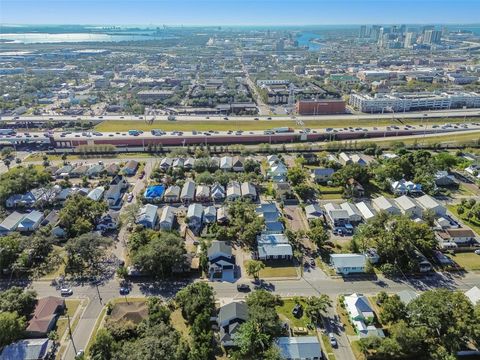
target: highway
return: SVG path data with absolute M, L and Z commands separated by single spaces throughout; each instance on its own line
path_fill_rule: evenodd
M 439 110 L 419 112 L 401 112 L 378 114 L 349 114 L 305 116 L 292 116 L 282 115 L 268 116 L 264 115 L 252 116 L 198 115 L 175 115 L 175 121 L 225 121 L 225 117 L 229 120 L 236 120 L 240 121 L 245 120 L 281 120 L 291 121 L 292 119 L 305 121 L 314 120 L 363 120 L 392 119 L 392 117 L 399 119 L 436 118 L 459 117 L 469 117 L 480 116 L 480 109 L 461 109 Z M 34 122 L 61 121 L 104 121 L 108 120 L 123 121 L 130 121 L 134 120 L 143 121 L 164 121 L 168 120 L 168 115 L 141 115 L 137 116 L 131 115 L 106 115 L 102 116 L 68 115 L 23 115 L 21 116 L 2 116 L 0 121 L 14 121 L 21 122 L 30 121 Z

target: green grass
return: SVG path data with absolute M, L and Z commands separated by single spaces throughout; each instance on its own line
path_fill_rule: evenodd
M 57 278 L 61 275 L 65 274 L 65 270 L 66 260 L 67 256 L 65 251 L 62 247 L 55 245 L 53 247 L 53 256 L 55 256 L 60 257 L 62 261 L 61 262 L 59 266 L 54 269 L 49 273 L 46 274 L 42 276 L 39 280 L 45 281 L 49 281 L 53 280 Z
M 264 262 L 266 267 L 260 271 L 259 278 L 268 278 L 289 277 L 298 277 L 298 270 L 294 265 L 293 261 L 283 260 L 272 261 Z
M 190 131 L 194 130 L 201 131 L 211 130 L 224 131 L 241 129 L 246 131 L 263 130 L 279 127 L 287 126 L 298 129 L 303 127 L 297 124 L 295 120 L 261 120 L 257 121 L 247 120 L 179 120 L 175 121 L 157 120 L 152 124 L 148 124 L 141 120 L 106 120 L 95 126 L 95 131 L 106 132 L 110 132 L 114 131 L 123 132 L 133 129 L 147 131 L 154 129 L 161 129 L 165 131 L 171 131 L 175 130 Z M 311 120 L 304 120 L 305 127 L 316 129 L 332 127 L 370 127 L 390 125 L 394 124 L 398 125 L 398 122 L 392 122 L 391 119 L 373 120 L 358 120 L 352 116 L 352 119 L 344 120 L 321 119 Z M 407 120 L 404 124 L 420 124 L 422 120 Z M 432 120 L 429 124 L 440 123 L 445 123 L 445 120 Z
M 365 356 L 360 349 L 360 347 L 357 340 L 350 343 L 352 344 L 351 345 L 352 351 L 356 359 L 357 360 L 366 360 L 366 358 Z
M 325 351 L 325 355 L 326 355 L 328 360 L 334 360 L 336 359 L 334 353 L 333 354 L 333 349 L 330 343 L 330 341 L 327 335 L 323 334 L 321 335 L 321 339 L 323 343 L 323 348 Z
M 455 262 L 464 269 L 468 271 L 480 271 L 480 255 L 478 255 L 472 252 L 473 253 L 458 253 L 448 256 Z
M 414 136 L 407 139 L 403 138 L 397 139 L 394 137 L 387 140 L 382 139 L 378 138 L 374 138 L 363 140 L 357 140 L 360 141 L 367 141 L 374 142 L 380 145 L 386 146 L 390 146 L 396 143 L 401 142 L 407 145 L 410 145 L 416 143 L 420 145 L 425 144 L 429 145 L 437 143 L 446 143 L 453 144 L 457 143 L 461 144 L 471 142 L 479 139 L 480 135 L 479 131 L 470 131 L 469 133 L 463 134 L 458 134 L 452 133 L 444 135 L 435 136 L 427 135 L 425 137 L 421 136 Z
M 104 307 L 98 317 L 86 347 L 85 350 L 85 351 L 88 355 L 88 352 L 95 339 L 96 335 L 101 324 L 105 316 L 106 312 L 106 307 Z
M 276 309 L 282 321 L 287 321 L 291 327 L 302 327 L 306 328 L 310 321 L 305 314 L 306 303 L 304 299 L 302 297 L 299 302 L 303 308 L 303 313 L 301 318 L 297 318 L 292 315 L 292 311 L 296 304 L 296 302 L 292 299 L 283 299 L 283 303 L 281 306 L 277 306 Z M 309 335 L 315 334 L 315 330 L 308 329 Z
M 174 328 L 181 333 L 184 338 L 189 339 L 189 328 L 184 318 L 183 317 L 180 309 L 176 309 L 176 310 L 172 312 L 170 317 L 171 323 L 173 327 Z
M 470 227 L 471 227 L 474 232 L 478 235 L 480 235 L 480 222 L 474 221 L 475 220 L 470 220 L 458 214 L 456 205 L 447 205 L 448 210 L 456 217 L 460 219 Z

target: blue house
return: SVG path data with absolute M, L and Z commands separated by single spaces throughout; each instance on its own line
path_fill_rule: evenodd
M 152 185 L 154 186 L 150 186 L 145 190 L 144 195 L 145 200 L 149 202 L 157 202 L 161 201 L 162 198 L 165 191 L 165 187 L 162 185 Z

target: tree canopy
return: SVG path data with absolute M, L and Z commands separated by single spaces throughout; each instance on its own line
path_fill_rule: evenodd
M 75 237 L 92 231 L 104 212 L 106 212 L 108 208 L 105 202 L 95 201 L 85 196 L 79 194 L 75 194 L 66 200 L 62 208 L 59 213 L 59 224 L 65 231 L 68 237 Z

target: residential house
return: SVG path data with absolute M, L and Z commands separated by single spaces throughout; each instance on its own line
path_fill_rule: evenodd
M 194 168 L 196 160 L 194 158 L 190 157 L 186 159 L 185 158 L 184 165 L 184 169 L 187 170 L 192 170 Z
M 130 185 L 127 179 L 121 175 L 116 175 L 112 180 L 110 183 L 110 185 L 121 185 L 119 186 L 123 189 L 122 190 L 128 189 Z
M 303 153 L 300 155 L 304 160 L 305 164 L 309 165 L 313 165 L 313 164 L 317 163 L 318 159 L 318 156 L 314 153 Z
M 195 234 L 199 233 L 203 223 L 202 221 L 203 219 L 203 206 L 200 204 L 196 203 L 194 204 L 190 204 L 187 211 L 186 221 L 188 225 L 188 226 Z
M 225 171 L 229 171 L 232 170 L 233 162 L 233 161 L 232 157 L 228 156 L 224 156 L 220 158 L 220 169 Z
M 330 261 L 332 267 L 333 267 L 337 274 L 346 275 L 357 273 L 364 273 L 366 268 L 367 260 L 365 254 L 330 254 Z
M 89 165 L 78 165 L 70 172 L 69 176 L 72 178 L 79 178 L 85 176 L 89 167 L 87 166 Z
M 58 222 L 59 216 L 59 211 L 57 210 L 53 210 L 48 213 L 48 215 L 42 220 L 41 225 L 41 226 L 45 226 L 49 225 L 53 226 Z
M 100 201 L 103 197 L 105 190 L 105 189 L 102 185 L 91 190 L 87 195 L 88 198 L 94 201 Z
M 56 178 L 64 178 L 69 177 L 70 173 L 73 169 L 73 166 L 68 164 L 63 166 L 58 169 L 57 170 L 54 175 L 55 175 Z
M 16 194 L 9 197 L 6 201 L 6 208 L 12 208 L 17 207 L 30 208 L 43 203 L 51 203 L 55 202 L 57 196 L 61 190 L 61 186 L 56 185 L 48 189 L 44 187 L 34 189 L 24 194 Z
M 139 165 L 138 161 L 134 160 L 129 160 L 125 165 L 123 169 L 123 173 L 128 176 L 133 176 L 137 172 Z
M 104 170 L 104 168 L 103 164 L 94 164 L 88 168 L 85 175 L 90 178 L 98 177 Z
M 267 260 L 286 259 L 290 260 L 293 256 L 293 251 L 287 237 L 283 234 L 262 234 L 257 237 L 257 244 L 258 258 L 262 260 Z
M 5 235 L 16 230 L 18 226 L 23 219 L 25 215 L 18 212 L 14 211 L 3 220 L 0 224 L 0 235 Z
M 270 155 L 268 156 L 267 157 L 267 164 L 269 167 L 273 167 L 272 166 L 282 162 L 278 156 L 276 155 Z
M 363 220 L 366 221 L 367 221 L 375 217 L 375 211 L 370 205 L 365 202 L 359 202 L 355 204 L 357 208 L 360 212 Z
M 281 337 L 277 338 L 276 343 L 279 348 L 282 359 L 289 360 L 319 360 L 323 359 L 323 354 L 321 346 L 317 336 L 299 336 L 295 337 Z
M 242 324 L 248 320 L 248 307 L 246 303 L 242 301 L 235 301 L 224 305 L 219 308 L 218 315 L 216 319 L 220 330 L 220 341 L 223 347 L 228 347 L 235 346 L 235 337 L 241 324 Z
M 228 184 L 227 189 L 226 196 L 226 200 L 232 201 L 240 198 L 242 194 L 241 191 L 241 187 L 239 182 L 235 181 L 232 181 Z
M 184 165 L 184 159 L 182 158 L 175 158 L 173 161 L 172 167 L 175 169 L 183 169 Z
M 55 349 L 54 342 L 45 337 L 41 339 L 23 339 L 13 343 L 4 347 L 2 352 L 0 354 L 0 360 L 46 360 L 52 357 L 54 353 Z
M 257 192 L 255 186 L 252 184 L 248 182 L 243 182 L 241 185 L 241 193 L 243 198 L 247 198 L 253 201 L 256 200 L 257 196 Z
M 332 175 L 335 173 L 335 170 L 331 168 L 314 168 L 311 173 L 311 177 L 312 181 L 319 183 L 326 183 L 331 180 Z
M 63 313 L 65 309 L 65 303 L 64 299 L 52 296 L 48 296 L 40 299 L 37 301 L 32 318 L 28 322 L 26 330 L 29 336 L 35 338 L 42 337 L 46 337 L 50 331 L 54 329 L 59 315 Z
M 321 208 L 320 204 L 316 203 L 305 206 L 304 210 L 305 210 L 307 220 L 309 221 L 317 219 L 323 219 L 323 212 Z
M 374 198 L 372 201 L 372 205 L 374 209 L 378 212 L 386 212 L 393 215 L 400 215 L 401 213 L 400 209 L 397 207 L 395 203 L 389 199 L 388 199 L 383 196 L 379 196 L 381 197 Z
M 439 202 L 429 195 L 423 195 L 423 196 L 416 198 L 416 200 L 418 204 L 424 211 L 427 211 L 432 213 L 436 216 L 446 217 L 446 210 L 445 206 L 441 205 Z
M 410 217 L 413 218 L 415 217 L 420 218 L 422 217 L 422 208 L 417 204 L 415 200 L 405 195 L 404 195 L 394 199 L 394 201 L 400 210 L 402 214 Z
M 197 185 L 196 190 L 195 200 L 199 202 L 206 202 L 210 200 L 210 187 L 207 185 Z
M 149 228 L 154 229 L 156 226 L 158 215 L 157 213 L 158 207 L 154 205 L 150 204 L 146 204 L 141 208 L 137 217 L 137 221 L 136 222 L 137 224 L 142 225 L 146 228 Z
M 120 169 L 119 165 L 115 163 L 111 163 L 111 164 L 105 166 L 105 171 L 108 176 L 115 176 L 119 173 Z
M 233 171 L 238 172 L 243 172 L 244 170 L 244 165 L 245 159 L 242 157 L 238 156 L 234 156 L 232 159 L 232 167 Z
M 391 181 L 390 186 L 392 193 L 398 196 L 403 195 L 412 194 L 410 195 L 418 194 L 422 193 L 422 188 L 420 184 L 413 183 L 412 181 L 407 181 L 404 179 L 402 179 L 398 181 Z
M 99 221 L 96 226 L 96 230 L 98 230 L 102 232 L 111 231 L 117 229 L 118 226 L 120 221 L 120 215 L 118 211 L 109 210 L 106 214 L 103 215 Z
M 165 186 L 161 185 L 154 185 L 147 187 L 144 193 L 144 199 L 148 202 L 159 202 L 162 200 L 165 190 Z
M 333 228 L 336 227 L 343 227 L 348 224 L 350 224 L 350 217 L 347 211 L 343 209 L 337 204 L 332 203 L 328 203 L 324 205 L 325 213 L 327 220 Z
M 291 186 L 288 182 L 275 182 L 273 185 L 273 189 L 275 190 L 276 200 L 278 201 L 282 201 L 284 202 L 290 200 L 297 200 L 295 195 Z
M 162 212 L 160 217 L 159 226 L 161 230 L 165 230 L 169 231 L 173 229 L 175 222 L 176 215 L 173 207 L 169 206 L 165 206 L 162 210 Z
M 44 213 L 36 210 L 33 210 L 33 211 L 24 215 L 23 219 L 19 222 L 16 230 L 20 232 L 28 232 L 35 231 L 40 226 L 43 219 L 44 219 Z
M 345 203 L 340 204 L 340 208 L 343 210 L 347 211 L 349 218 L 349 222 L 352 224 L 357 224 L 361 222 L 362 220 L 362 215 L 358 208 L 357 208 L 355 204 L 347 202 L 343 202 Z
M 160 162 L 159 167 L 164 171 L 166 171 L 172 166 L 173 160 L 174 159 L 170 158 L 166 157 L 168 158 L 163 158 Z
M 456 180 L 454 176 L 449 174 L 448 171 L 437 171 L 434 175 L 434 180 L 436 185 L 439 186 L 445 187 L 452 186 L 456 186 L 460 183 Z
M 224 206 L 222 206 L 217 209 L 217 222 L 221 224 L 224 224 L 229 221 L 228 220 L 227 208 Z
M 180 200 L 185 203 L 189 203 L 194 200 L 195 194 L 195 182 L 191 181 L 192 180 L 187 180 L 184 184 L 182 188 L 180 196 Z
M 372 309 L 368 300 L 365 296 L 358 294 L 354 293 L 353 295 L 345 296 L 344 301 L 345 307 L 359 336 L 361 337 L 372 336 L 377 336 L 382 338 L 385 336 L 382 330 L 377 328 L 373 325 L 366 325 L 372 323 L 374 319 L 375 315 L 373 309 Z
M 214 202 L 219 202 L 224 200 L 226 196 L 225 189 L 221 184 L 217 183 L 215 183 L 211 188 L 211 197 Z
M 216 206 L 208 206 L 204 208 L 203 214 L 203 218 L 205 223 L 215 223 L 217 219 L 217 209 L 214 207 Z
M 468 245 L 476 243 L 476 235 L 472 230 L 463 228 L 457 229 L 447 229 L 443 232 L 438 232 L 437 235 L 443 243 L 447 242 L 450 243 L 454 243 L 458 245 Z
M 360 155 L 356 154 L 351 154 L 351 155 L 344 153 L 346 152 L 341 152 L 338 157 L 339 163 L 343 165 L 352 164 L 357 164 L 361 166 L 366 166 L 367 162 Z
M 166 189 L 164 194 L 163 197 L 164 202 L 170 203 L 174 203 L 179 201 L 180 197 L 180 194 L 181 190 L 179 186 L 175 185 L 171 186 Z
M 267 170 L 267 177 L 273 181 L 274 182 L 286 182 L 287 178 L 287 174 L 288 170 L 286 166 L 281 162 L 277 163 L 276 163 Z
M 234 275 L 235 259 L 232 253 L 232 249 L 230 245 L 223 241 L 213 240 L 207 250 L 207 254 L 209 270 L 209 278 L 214 279 L 222 278 L 223 279 L 233 279 Z
M 121 183 L 117 183 L 119 184 L 111 184 L 104 194 L 104 198 L 110 208 L 115 209 L 119 208 L 121 207 L 122 199 L 122 193 L 124 189 Z

